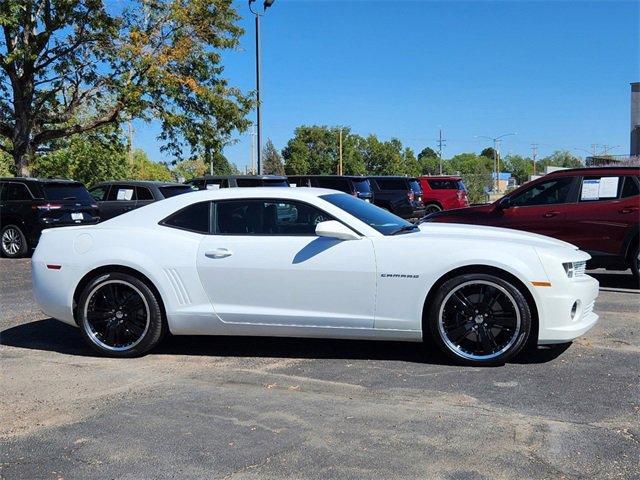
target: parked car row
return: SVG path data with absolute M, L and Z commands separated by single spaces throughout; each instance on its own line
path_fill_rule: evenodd
M 9 257 L 23 256 L 36 246 L 42 229 L 57 226 L 97 223 L 158 200 L 193 191 L 240 187 L 316 187 L 341 191 L 382 208 L 405 219 L 423 218 L 423 222 L 443 222 L 495 226 L 527 231 L 560 239 L 574 244 L 592 256 L 589 267 L 604 267 L 610 269 L 630 269 L 639 277 L 640 257 L 638 233 L 640 220 L 640 169 L 636 167 L 601 167 L 557 171 L 524 185 L 492 204 L 469 207 L 466 190 L 461 178 L 456 176 L 427 177 L 302 175 L 294 176 L 201 176 L 184 184 L 146 181 L 115 181 L 98 183 L 87 191 L 81 183 L 60 179 L 0 178 L 0 234 L 2 255 Z M 295 219 L 295 211 L 285 212 L 280 205 L 279 216 Z

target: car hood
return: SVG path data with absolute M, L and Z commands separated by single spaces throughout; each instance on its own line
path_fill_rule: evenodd
M 538 248 L 556 249 L 560 248 L 565 249 L 577 250 L 577 247 L 569 243 L 549 237 L 537 234 L 510 229 L 475 225 L 448 223 L 436 223 L 427 222 L 419 225 L 420 232 L 414 235 L 446 237 L 469 240 L 470 242 L 479 241 L 504 242 L 512 244 L 516 243 Z

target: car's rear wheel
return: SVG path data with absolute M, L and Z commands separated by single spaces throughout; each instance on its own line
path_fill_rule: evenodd
M 437 292 L 429 312 L 429 326 L 431 334 L 440 348 L 448 355 L 462 363 L 476 365 L 494 365 L 501 364 L 521 351 L 526 344 L 531 328 L 531 311 L 526 299 L 518 287 L 502 278 L 487 274 L 463 274 L 446 281 Z
M 636 246 L 635 250 L 632 255 L 630 262 L 630 267 L 634 276 L 636 281 L 640 280 L 640 244 Z
M 145 282 L 129 274 L 115 272 L 98 275 L 87 284 L 79 298 L 77 314 L 83 337 L 93 349 L 104 355 L 115 357 L 130 357 L 142 355 L 158 344 L 164 334 L 164 326 L 162 309 L 156 295 Z
M 432 203 L 430 204 L 425 205 L 425 215 L 429 215 L 430 214 L 442 211 L 442 208 L 437 204 Z
M 28 244 L 25 236 L 19 227 L 14 225 L 7 225 L 2 230 L 0 237 L 0 248 L 3 256 L 10 258 L 17 258 L 25 256 L 28 250 Z

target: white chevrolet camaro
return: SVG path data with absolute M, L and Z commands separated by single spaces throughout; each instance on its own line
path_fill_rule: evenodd
M 45 313 L 78 328 L 91 347 L 108 356 L 125 357 L 140 355 L 153 348 L 168 331 L 175 335 L 223 335 L 280 336 L 420 341 L 430 337 L 447 354 L 460 361 L 473 364 L 498 364 L 517 354 L 527 344 L 565 343 L 583 334 L 599 319 L 593 310 L 599 283 L 583 272 L 589 255 L 569 244 L 539 235 L 488 227 L 431 223 L 415 226 L 386 211 L 342 192 L 311 188 L 249 188 L 194 192 L 164 200 L 93 226 L 45 229 L 31 261 L 36 299 Z

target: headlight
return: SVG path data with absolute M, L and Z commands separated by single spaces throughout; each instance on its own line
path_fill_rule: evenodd
M 569 262 L 563 263 L 563 266 L 568 278 L 574 278 L 584 276 L 586 267 L 586 261 L 578 261 L 576 262 Z

